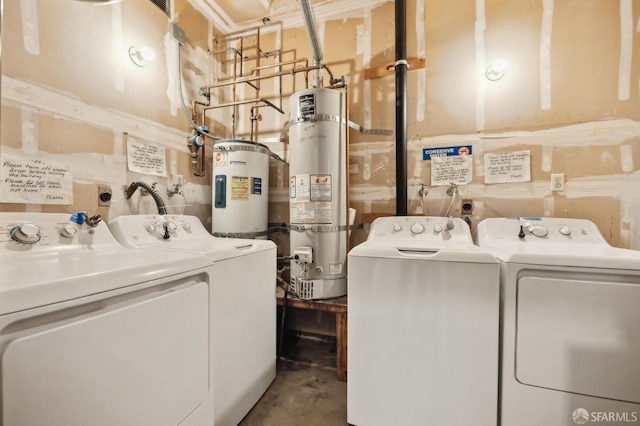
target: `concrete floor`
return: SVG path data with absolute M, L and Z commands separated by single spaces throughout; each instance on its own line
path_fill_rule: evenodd
M 276 378 L 265 394 L 241 422 L 239 426 L 324 426 L 347 425 L 346 416 L 347 410 L 346 399 L 347 387 L 345 382 L 336 380 L 335 359 L 335 341 L 310 337 L 303 338 L 287 336 L 282 346 L 282 355 L 278 361 Z

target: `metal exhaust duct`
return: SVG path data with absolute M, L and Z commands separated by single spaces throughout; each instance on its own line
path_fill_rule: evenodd
M 300 1 L 304 17 L 307 30 L 313 52 L 313 66 L 321 67 L 324 65 L 323 60 L 323 56 L 322 45 L 317 32 L 315 16 L 312 8 L 311 0 L 302 0 Z M 322 69 L 320 68 L 314 71 L 314 87 L 318 88 L 323 86 L 322 77 Z
M 395 42 L 396 46 L 395 53 L 396 116 L 396 216 L 408 216 L 407 183 L 407 73 L 408 63 L 406 59 L 406 0 L 395 0 Z

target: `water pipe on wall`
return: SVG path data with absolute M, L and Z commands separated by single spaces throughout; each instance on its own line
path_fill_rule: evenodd
M 406 0 L 397 0 L 394 2 L 395 8 L 395 63 L 396 111 L 396 215 L 405 217 L 408 213 L 407 178 L 407 72 L 408 64 L 406 56 Z
M 133 181 L 130 185 L 125 191 L 126 199 L 130 199 L 135 191 L 140 187 L 147 191 L 151 195 L 155 202 L 158 209 L 159 214 L 163 215 L 167 214 L 166 207 L 159 193 L 155 189 L 153 184 L 153 186 L 141 181 Z

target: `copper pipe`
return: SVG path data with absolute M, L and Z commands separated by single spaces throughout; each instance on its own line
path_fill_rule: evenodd
M 239 76 L 240 78 L 249 77 L 254 74 L 255 71 L 265 70 L 271 68 L 277 68 L 278 66 L 293 65 L 299 63 L 304 63 L 306 68 L 308 65 L 308 58 L 302 58 L 300 59 L 296 59 L 288 61 L 256 67 L 252 68 L 251 71 Z M 225 77 L 215 79 L 220 82 L 221 81 L 228 81 L 233 79 L 235 77 L 229 76 Z
M 225 34 L 223 37 L 217 38 L 219 39 L 214 38 L 213 41 L 218 44 L 227 41 L 235 40 L 237 39 L 236 35 L 247 33 L 267 27 L 272 26 L 278 25 L 282 25 L 282 21 L 276 21 L 265 24 L 248 28 Z
M 201 88 L 209 90 L 216 88 L 240 84 L 241 83 L 245 83 L 263 79 L 276 77 L 291 74 L 291 75 L 302 72 L 307 73 L 320 69 L 324 69 L 328 71 L 331 79 L 333 79 L 333 75 L 329 68 L 325 65 L 321 65 L 319 66 L 312 66 L 290 69 L 292 70 L 283 71 L 255 77 L 236 80 L 237 81 L 225 82 L 220 84 L 204 86 Z
M 231 103 L 221 104 L 210 106 L 203 109 L 203 112 L 207 110 L 222 108 L 226 107 L 244 105 L 254 103 L 261 103 L 261 102 L 270 107 L 273 108 L 282 114 L 284 114 L 283 110 L 271 102 L 265 99 L 254 99 L 252 100 L 236 101 Z

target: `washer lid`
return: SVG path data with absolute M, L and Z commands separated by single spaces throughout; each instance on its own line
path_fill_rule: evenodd
M 632 250 L 611 247 L 602 236 L 595 224 L 587 220 L 559 218 L 489 218 L 478 223 L 477 237 L 478 245 L 503 262 L 540 265 L 564 266 L 611 269 L 640 269 L 640 252 Z

